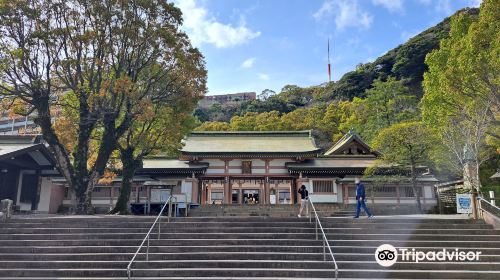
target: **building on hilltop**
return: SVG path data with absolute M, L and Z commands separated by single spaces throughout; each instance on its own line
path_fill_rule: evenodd
M 192 132 L 185 140 L 178 159 L 156 157 L 143 160 L 143 166 L 135 173 L 130 201 L 131 205 L 136 212 L 154 211 L 171 195 L 177 196 L 178 200 L 193 205 L 222 204 L 292 204 L 297 203 L 297 190 L 302 185 L 306 186 L 313 201 L 323 203 L 352 204 L 356 203 L 354 178 L 363 176 L 367 168 L 374 166 L 380 154 L 371 149 L 357 134 L 350 132 L 323 154 L 317 146 L 310 131 L 287 131 L 253 132 L 237 131 L 235 132 Z M 415 201 L 408 174 L 400 169 L 390 166 L 380 166 L 381 173 L 387 175 L 402 175 L 397 181 L 377 182 L 369 177 L 363 179 L 367 189 L 367 198 L 369 202 L 399 205 L 414 205 Z M 51 197 L 39 202 L 37 209 L 54 211 L 56 203 L 69 207 L 75 199 L 71 191 L 66 190 L 61 201 L 61 187 L 66 186 L 64 179 L 53 175 L 50 179 L 51 185 L 43 185 L 40 192 L 40 197 Z M 121 178 L 117 177 L 111 185 L 101 185 L 96 187 L 92 195 L 93 205 L 106 211 L 112 207 L 118 198 Z M 436 178 L 428 173 L 427 168 L 419 167 L 418 187 L 423 206 L 429 209 L 437 204 L 434 186 L 437 182 Z M 22 192 L 23 185 L 18 183 L 3 181 L 0 189 L 8 188 L 12 191 Z M 16 205 L 22 202 L 19 198 L 13 195 Z
M 256 93 L 254 92 L 243 92 L 241 93 L 235 93 L 231 94 L 217 95 L 205 96 L 203 99 L 199 101 L 198 105 L 201 107 L 209 107 L 213 104 L 218 103 L 223 104 L 231 102 L 241 102 L 251 100 L 256 100 Z

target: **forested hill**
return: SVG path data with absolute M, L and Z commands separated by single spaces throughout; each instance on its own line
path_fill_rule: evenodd
M 426 67 L 424 61 L 427 54 L 438 47 L 441 39 L 447 36 L 450 28 L 450 18 L 446 18 L 438 24 L 424 31 L 410 39 L 405 43 L 391 50 L 371 63 L 359 64 L 354 71 L 344 74 L 339 81 L 304 88 L 293 85 L 286 85 L 280 92 L 269 98 L 263 98 L 259 100 L 233 103 L 222 106 L 216 104 L 209 108 L 197 108 L 195 114 L 201 122 L 212 121 L 220 121 L 227 122 L 234 116 L 242 116 L 249 112 L 259 113 L 273 111 L 277 111 L 283 114 L 291 112 L 298 108 L 327 103 L 340 100 L 351 100 L 355 97 L 364 97 L 366 90 L 372 87 L 373 82 L 377 79 L 385 80 L 391 76 L 402 82 L 418 100 L 423 93 L 421 84 Z M 460 11 L 473 15 L 479 15 L 479 9 L 473 8 L 467 8 Z M 275 93 L 266 89 L 263 96 Z
M 374 80 L 378 78 L 386 79 L 387 76 L 392 76 L 399 80 L 403 80 L 405 85 L 408 86 L 417 97 L 421 97 L 423 93 L 421 85 L 423 78 L 423 74 L 427 68 L 424 62 L 426 55 L 431 51 L 439 47 L 439 41 L 448 35 L 450 28 L 450 18 L 447 18 L 438 24 L 424 31 L 410 39 L 405 43 L 391 50 L 371 63 L 360 64 L 355 71 L 348 72 L 341 78 L 323 98 L 327 100 L 333 99 L 338 97 L 351 99 L 354 97 L 362 97 L 366 89 L 370 88 Z M 477 16 L 479 13 L 479 9 L 473 8 L 467 8 L 458 12 L 465 12 Z

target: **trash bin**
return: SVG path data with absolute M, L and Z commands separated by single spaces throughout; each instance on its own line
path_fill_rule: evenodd
M 4 219 L 8 219 L 11 217 L 12 213 L 12 207 L 13 201 L 9 199 L 5 199 L 0 201 L 1 208 L 1 212 L 5 213 L 4 214 Z

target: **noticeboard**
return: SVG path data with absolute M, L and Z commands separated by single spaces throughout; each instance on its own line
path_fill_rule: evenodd
M 472 195 L 470 194 L 456 194 L 456 201 L 457 209 L 457 213 L 469 214 L 472 213 Z
M 155 202 L 166 202 L 168 199 L 171 193 L 171 189 L 151 189 L 151 197 L 150 201 L 154 203 Z

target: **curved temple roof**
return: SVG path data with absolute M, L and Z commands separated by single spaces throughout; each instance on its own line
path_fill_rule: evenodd
M 203 155 L 207 156 L 211 155 L 234 154 L 275 154 L 282 155 L 284 154 L 293 156 L 307 154 L 316 155 L 320 150 L 316 145 L 310 131 L 275 131 L 263 132 L 237 131 L 235 132 L 193 132 L 185 141 L 185 145 L 181 151 L 183 155 Z

